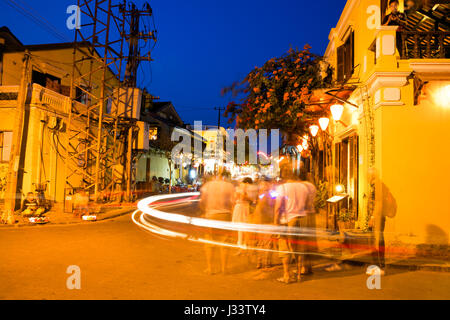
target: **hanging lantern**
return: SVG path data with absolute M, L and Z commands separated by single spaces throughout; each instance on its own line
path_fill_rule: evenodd
M 329 118 L 327 118 L 323 117 L 325 118 L 320 118 L 319 120 L 319 124 L 322 130 L 322 131 L 326 131 L 328 127 L 329 123 Z
M 302 145 L 303 150 L 307 150 L 308 148 L 308 142 L 305 140 L 303 140 Z
M 330 108 L 332 115 L 332 116 L 335 121 L 339 121 L 341 118 L 344 110 L 344 106 L 340 104 L 334 104 L 336 105 L 332 105 Z
M 319 130 L 319 126 L 315 125 L 311 125 L 309 128 L 310 131 L 312 136 L 315 137 L 317 134 Z

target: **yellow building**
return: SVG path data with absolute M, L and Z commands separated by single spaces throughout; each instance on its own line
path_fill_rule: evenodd
M 65 146 L 67 146 L 67 121 L 71 106 L 70 91 L 73 56 L 73 43 L 44 44 L 40 45 L 23 45 L 11 32 L 7 27 L 1 27 L 0 32 L 0 148 L 2 154 L 0 168 L 1 192 L 0 199 L 4 199 L 4 194 L 13 133 L 20 85 L 23 69 L 23 64 L 25 49 L 29 52 L 29 62 L 26 74 L 28 81 L 27 95 L 25 109 L 23 139 L 23 147 L 19 157 L 18 170 L 18 192 L 24 195 L 28 192 L 34 192 L 36 184 L 46 184 L 46 198 L 61 205 L 64 199 L 66 185 L 65 158 Z M 76 94 L 77 98 L 76 105 L 79 110 L 86 109 L 87 96 L 79 89 Z M 74 175 L 68 182 L 75 187 L 79 187 L 82 177 Z M 86 127 L 86 119 L 80 118 L 74 121 L 73 125 L 82 128 Z M 110 86 L 115 87 L 119 82 L 109 70 Z M 102 79 L 93 79 L 95 92 L 101 86 L 95 85 Z M 87 72 L 89 68 L 89 62 L 83 65 L 83 72 Z M 91 124 L 92 130 L 96 130 L 96 125 Z M 77 59 L 81 58 L 77 52 Z
M 387 243 L 430 244 L 448 245 L 450 229 L 450 107 L 450 29 L 445 14 L 450 9 L 450 5 L 439 1 L 417 1 L 414 8 L 407 10 L 403 0 L 399 1 L 399 10 L 406 13 L 407 25 L 402 28 L 394 25 L 383 25 L 386 15 L 390 14 L 388 0 L 348 0 L 337 24 L 329 33 L 329 43 L 325 53 L 325 60 L 333 66 L 337 89 L 329 92 L 336 98 L 335 102 L 345 107 L 340 121 L 330 121 L 329 131 L 332 141 L 333 185 L 342 184 L 348 196 L 343 205 L 354 215 L 357 229 L 367 226 L 372 184 L 368 180 L 368 168 L 374 167 L 384 187 L 374 191 L 385 196 L 389 193 L 393 196 L 388 202 L 396 217 L 387 218 L 385 231 Z

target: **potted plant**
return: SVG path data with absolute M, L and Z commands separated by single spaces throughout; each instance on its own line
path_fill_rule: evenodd
M 318 214 L 317 218 L 317 227 L 325 228 L 326 226 L 327 212 L 327 199 L 329 198 L 329 194 L 328 192 L 329 186 L 328 182 L 324 181 L 320 181 L 317 186 L 317 191 L 314 205 L 317 213 Z
M 351 229 L 355 228 L 354 227 L 353 215 L 352 212 L 349 212 L 348 209 L 343 208 L 339 210 L 339 211 L 337 219 L 338 223 L 338 227 L 340 231 Z

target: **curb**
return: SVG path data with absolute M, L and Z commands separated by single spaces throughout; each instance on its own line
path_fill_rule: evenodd
M 420 270 L 423 271 L 444 272 L 450 272 L 450 265 L 446 265 L 442 266 L 442 265 L 427 264 L 419 265 L 421 264 L 411 265 L 391 263 L 386 265 L 397 268 L 405 269 L 409 271 L 416 271 Z
M 410 271 L 423 271 L 442 272 L 447 273 L 445 272 L 450 272 L 450 265 L 448 264 L 444 265 L 432 264 L 404 264 L 398 263 L 392 262 L 394 263 L 386 263 L 387 268 L 388 267 L 397 268 Z M 341 260 L 341 262 L 347 261 L 352 262 L 368 265 L 371 264 L 366 261 L 348 260 Z M 319 268 L 324 268 L 332 264 L 332 262 L 326 262 L 328 263 L 323 263 L 313 266 Z
M 94 221 L 87 221 L 79 220 L 81 221 L 61 222 L 57 222 L 55 223 L 50 221 L 50 222 L 41 226 L 48 226 L 75 225 L 79 225 L 84 224 L 82 225 L 91 224 L 97 222 L 104 221 L 119 217 L 127 214 L 132 212 L 137 209 L 136 208 L 132 208 L 128 207 L 129 208 L 125 208 L 119 209 L 114 212 L 113 212 Z M 17 223 L 19 224 L 11 225 L 0 225 L 0 230 L 3 229 L 11 229 L 29 227 L 34 227 L 38 225 L 36 224 L 25 224 Z

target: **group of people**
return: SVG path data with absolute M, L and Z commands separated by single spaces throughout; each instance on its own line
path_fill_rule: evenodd
M 236 187 L 225 172 L 220 175 L 207 181 L 201 188 L 200 206 L 205 218 L 213 220 L 230 221 L 236 224 L 236 228 L 229 232 L 225 229 L 219 228 L 211 228 L 205 237 L 207 241 L 205 249 L 206 253 L 207 267 L 206 272 L 211 274 L 213 270 L 212 265 L 213 249 L 219 242 L 227 245 L 220 245 L 221 271 L 226 274 L 227 266 L 228 248 L 233 245 L 241 250 L 236 254 L 243 254 L 247 248 L 256 254 L 257 268 L 270 268 L 272 263 L 272 252 L 278 252 L 283 264 L 283 276 L 277 280 L 286 283 L 301 280 L 303 274 L 312 273 L 311 259 L 316 247 L 315 232 L 315 219 L 314 200 L 316 193 L 316 189 L 314 185 L 306 180 L 304 176 L 298 177 L 289 166 L 281 167 L 281 181 L 276 183 L 264 178 L 257 182 L 245 177 Z M 245 231 L 246 224 L 266 226 L 278 226 L 277 232 L 272 232 L 267 228 L 259 230 Z M 296 265 L 295 277 L 288 269 L 293 257 Z
M 37 198 L 33 192 L 28 192 L 26 198 L 23 200 L 21 210 L 23 218 L 24 217 L 29 217 L 33 216 L 40 217 L 46 212 L 46 208 L 44 204 L 40 203 L 39 202 Z

